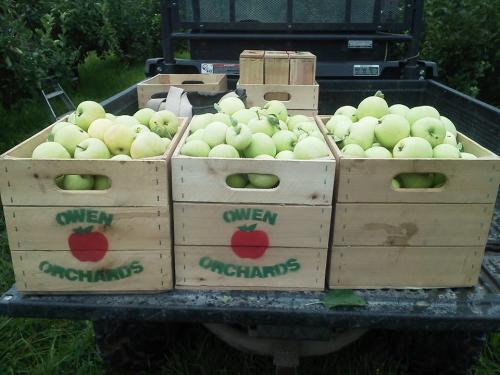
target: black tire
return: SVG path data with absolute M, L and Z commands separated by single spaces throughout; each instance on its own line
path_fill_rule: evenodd
M 185 325 L 177 323 L 136 322 L 126 321 L 106 321 L 102 320 L 93 322 L 96 347 L 104 363 L 112 373 L 115 371 L 120 374 L 137 373 L 137 371 L 148 371 L 148 373 L 154 373 L 160 370 L 166 359 L 166 356 L 180 334 Z

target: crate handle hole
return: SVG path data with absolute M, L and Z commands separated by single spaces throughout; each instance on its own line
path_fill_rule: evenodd
M 275 100 L 284 101 L 290 101 L 291 99 L 291 97 L 290 93 L 282 92 L 269 92 L 265 94 L 264 95 L 264 99 L 267 101 Z
M 239 173 L 227 176 L 226 180 L 226 184 L 230 189 L 235 190 L 245 190 L 250 189 L 267 190 L 275 190 L 279 186 L 280 182 L 279 178 L 275 175 L 271 174 L 253 173 Z
M 70 174 L 56 176 L 54 180 L 57 187 L 62 190 L 69 191 L 106 191 L 110 189 L 112 185 L 112 181 L 109 177 L 102 175 L 92 175 Z
M 204 82 L 200 80 L 185 80 L 180 84 L 204 84 Z
M 444 174 L 435 172 L 421 172 L 417 173 L 401 173 L 393 177 L 391 181 L 391 189 L 398 191 L 408 191 L 410 188 L 413 192 L 415 189 L 422 190 L 437 191 L 441 190 L 446 186 L 447 182 L 447 178 Z

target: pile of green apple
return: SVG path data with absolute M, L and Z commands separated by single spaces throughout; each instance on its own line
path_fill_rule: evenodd
M 106 112 L 100 104 L 92 101 L 84 101 L 78 105 L 77 109 L 64 121 L 56 123 L 52 128 L 47 141 L 37 146 L 32 153 L 32 159 L 96 159 L 129 160 L 160 156 L 165 153 L 178 129 L 179 125 L 179 120 L 172 112 L 163 110 L 157 112 L 148 108 L 141 109 L 132 116 L 125 115 L 117 116 Z M 109 177 L 98 175 L 70 175 L 57 176 L 55 183 L 62 189 L 69 190 L 106 190 L 112 185 Z
M 193 157 L 226 158 L 284 159 L 307 160 L 328 157 L 330 153 L 323 135 L 313 120 L 303 115 L 288 116 L 287 108 L 282 102 L 275 100 L 270 101 L 262 108 L 258 107 L 246 108 L 243 102 L 239 98 L 229 97 L 222 100 L 214 106 L 218 112 L 214 114 L 210 113 L 194 116 L 190 123 L 188 136 L 180 151 L 181 155 Z M 228 176 L 227 184 L 234 188 L 272 188 L 278 184 L 278 178 L 273 175 L 251 173 Z
M 343 156 L 361 158 L 386 158 L 409 159 L 428 158 L 451 159 L 477 159 L 475 155 L 463 151 L 463 145 L 456 140 L 457 132 L 455 126 L 451 120 L 442 115 L 432 106 L 421 106 L 410 108 L 402 104 L 388 105 L 382 93 L 378 91 L 375 95 L 363 99 L 356 108 L 352 106 L 339 107 L 326 124 L 329 136 L 338 144 Z M 446 178 L 441 174 L 427 173 L 401 173 L 392 182 L 393 188 L 424 188 L 441 187 L 445 182 Z

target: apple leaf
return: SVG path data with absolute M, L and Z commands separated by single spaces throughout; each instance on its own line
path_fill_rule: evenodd
M 52 134 L 48 134 L 50 135 L 48 136 L 47 141 L 52 142 L 54 141 L 54 134 L 50 133 Z
M 377 91 L 374 95 L 374 96 L 384 99 L 385 95 L 381 92 L 383 91 L 378 90 L 380 91 Z
M 462 143 L 460 141 L 457 145 L 457 147 L 459 151 L 460 152 L 464 152 L 464 147 Z
M 73 230 L 75 233 L 84 234 L 92 232 L 93 226 L 90 226 L 86 227 L 78 227 L 73 229 Z
M 238 124 L 237 120 L 232 117 L 230 117 L 230 120 L 233 127 L 236 127 Z
M 250 232 L 255 230 L 257 226 L 256 222 L 255 224 L 247 226 L 245 225 L 237 227 L 242 231 L 246 232 Z
M 355 294 L 353 290 L 347 289 L 341 290 L 332 290 L 327 293 L 321 302 L 325 307 L 329 309 L 334 308 L 340 306 L 365 306 L 366 302 L 363 298 L 356 294 Z
M 279 125 L 279 120 L 276 115 L 272 114 L 271 114 L 267 116 L 268 122 L 273 126 L 278 127 Z
M 217 112 L 221 112 L 221 108 L 219 104 L 217 103 L 214 104 L 214 108 Z

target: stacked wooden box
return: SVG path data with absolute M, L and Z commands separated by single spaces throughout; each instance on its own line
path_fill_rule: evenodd
M 455 159 L 376 159 L 344 157 L 335 143 L 327 137 L 337 161 L 337 168 L 335 188 L 335 209 L 329 277 L 329 288 L 386 288 L 451 287 L 472 286 L 477 283 L 500 180 L 500 162 L 497 156 L 459 132 L 457 140 L 463 144 L 464 150 L 477 156 L 475 160 Z M 398 173 L 414 173 L 442 173 L 448 179 L 443 187 L 436 189 L 393 189 L 390 182 Z M 326 135 L 325 125 L 330 116 L 319 116 L 316 121 Z
M 67 159 L 35 160 L 30 157 L 35 147 L 46 140 L 53 124 L 2 155 L 0 159 L 0 166 L 2 175 L 0 188 L 17 288 L 20 292 L 35 293 L 58 292 L 114 292 L 157 291 L 173 289 L 170 189 L 170 158 L 187 124 L 187 119 L 182 119 L 181 125 L 167 152 L 161 157 L 128 161 L 108 160 L 87 160 Z M 69 191 L 60 189 L 55 182 L 55 178 L 67 174 L 102 175 L 111 179 L 111 187 L 106 190 Z
M 318 110 L 319 86 L 315 80 L 316 58 L 311 52 L 281 51 L 264 51 L 244 50 L 240 56 L 240 78 L 237 86 L 246 90 L 248 106 L 264 106 L 269 100 L 279 100 L 285 103 L 290 114 L 297 114 L 316 115 Z
M 180 148 L 188 134 L 189 130 L 184 134 L 172 158 L 172 184 L 173 190 L 176 287 L 181 288 L 208 289 L 299 290 L 324 290 L 326 266 L 332 207 L 335 161 L 332 154 L 329 158 L 314 160 L 275 160 L 198 158 L 180 155 Z M 276 175 L 279 179 L 279 185 L 271 189 L 233 189 L 226 184 L 226 178 L 230 175 L 239 173 L 259 173 Z

